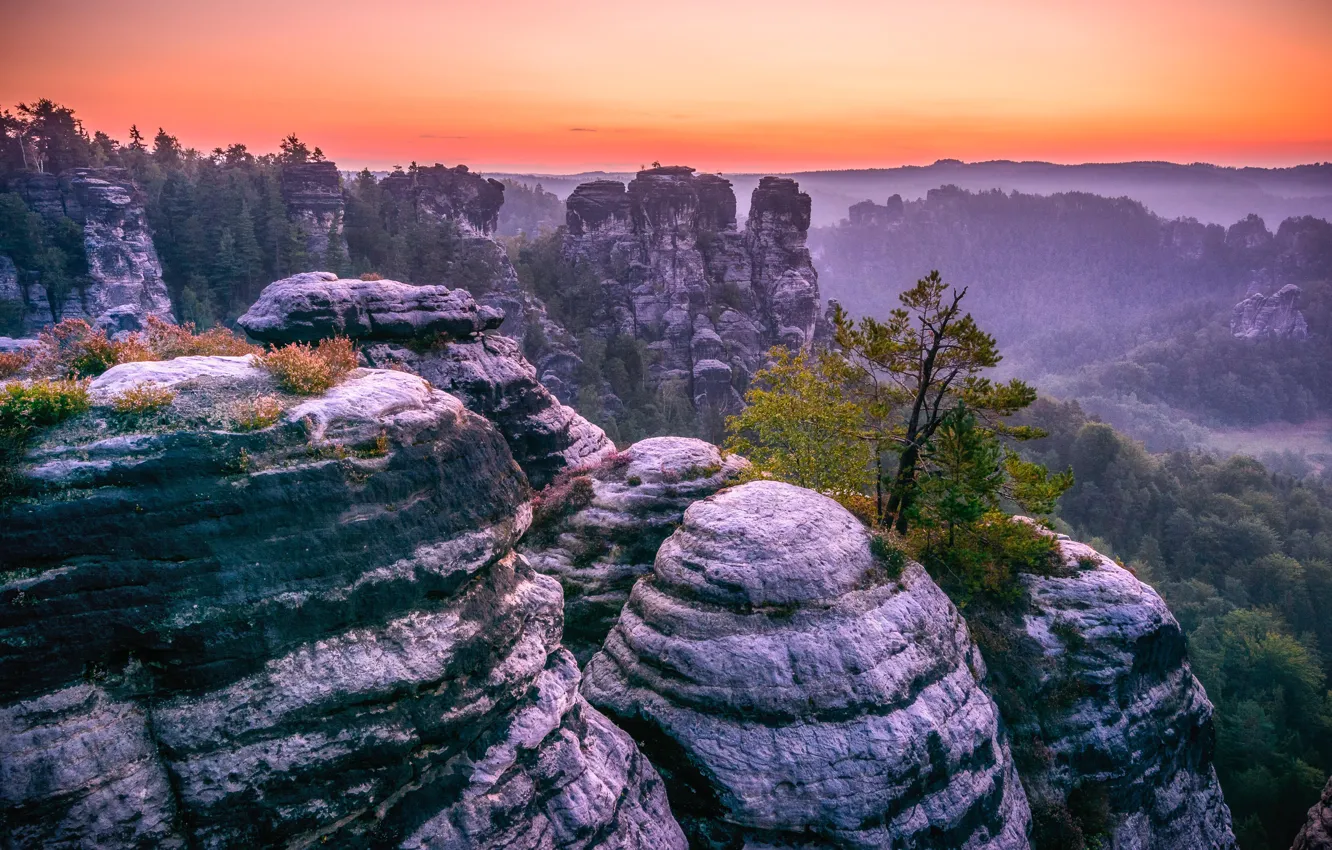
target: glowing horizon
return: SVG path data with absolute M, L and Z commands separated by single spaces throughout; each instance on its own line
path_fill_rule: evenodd
M 1030 0 L 1006 4 L 953 0 L 923 6 L 865 0 L 833 0 L 814 6 L 789 0 L 712 3 L 688 0 L 670 5 L 589 0 L 569 9 L 536 0 L 495 0 L 484 7 L 419 0 L 383 0 L 369 15 L 347 0 L 237 0 L 224 8 L 158 0 L 115 6 L 79 0 L 50 0 L 9 10 L 0 63 L 0 106 L 49 97 L 73 108 L 86 126 L 125 141 L 131 123 L 150 136 L 159 126 L 200 151 L 241 141 L 260 154 L 292 131 L 346 169 L 441 162 L 487 171 L 566 173 L 591 170 L 632 171 L 653 159 L 729 173 L 923 165 L 939 159 L 1092 162 L 1143 160 L 1277 166 L 1332 160 L 1332 5 L 1320 0 L 1189 0 L 1167 5 L 1131 0 L 1116 5 Z

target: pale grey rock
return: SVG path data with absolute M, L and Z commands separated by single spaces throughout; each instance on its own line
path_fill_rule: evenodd
M 304 236 L 307 259 L 312 266 L 328 268 L 338 262 L 346 262 L 345 249 L 340 248 L 330 255 L 330 238 L 342 239 L 344 203 L 339 172 L 335 163 L 328 161 L 284 164 L 281 170 L 281 192 L 288 216 L 300 229 Z
M 459 341 L 418 351 L 400 345 L 382 344 L 363 348 L 364 357 L 373 365 L 406 368 L 461 399 L 471 409 L 496 423 L 515 457 L 535 488 L 545 487 L 561 470 L 594 464 L 616 449 L 602 429 L 591 423 L 554 397 L 538 379 L 534 367 L 523 357 L 514 339 L 491 335 L 468 341 Z
M 1298 307 L 1298 301 L 1302 291 L 1298 285 L 1288 284 L 1273 294 L 1267 296 L 1259 292 L 1250 295 L 1233 308 L 1230 326 L 1233 337 L 1245 339 L 1273 338 L 1304 339 L 1309 335 L 1307 321 Z
M 871 553 L 869 533 L 844 509 L 824 496 L 786 484 L 762 481 L 734 487 L 689 506 L 680 529 L 660 546 L 652 575 L 639 581 L 604 647 L 586 667 L 582 693 L 633 734 L 665 778 L 674 809 L 695 847 L 849 847 L 1026 848 L 1030 814 L 1002 733 L 998 711 L 979 683 L 985 668 L 960 615 L 919 565 L 911 564 L 895 579 Z
M 1319 801 L 1310 809 L 1307 821 L 1294 841 L 1291 850 L 1332 850 L 1332 779 L 1325 788 Z
M 495 310 L 478 305 L 465 290 L 436 286 L 417 286 L 389 280 L 370 281 L 339 279 L 330 272 L 310 272 L 279 280 L 266 287 L 252 306 L 236 321 L 252 338 L 271 343 L 311 342 L 339 335 L 358 340 L 430 339 L 442 335 L 452 338 L 467 338 L 499 326 L 504 317 Z
M 792 179 L 764 177 L 754 192 L 746 227 L 737 229 L 736 200 L 729 181 L 679 165 L 642 170 L 627 187 L 615 181 L 596 181 L 578 186 L 567 200 L 566 257 L 599 275 L 610 315 L 593 330 L 607 339 L 622 334 L 650 340 L 654 358 L 651 375 L 657 385 L 682 379 L 697 408 L 733 412 L 754 373 L 766 364 L 768 349 L 777 344 L 804 351 L 811 347 L 820 302 L 817 279 L 806 244 L 811 200 Z M 718 363 L 731 371 L 725 376 Z
M 6 568 L 0 594 L 0 794 L 6 847 L 464 847 L 684 849 L 660 780 L 630 739 L 578 697 L 578 667 L 560 644 L 563 600 L 558 582 L 533 570 L 512 548 L 531 521 L 530 489 L 494 426 L 415 374 L 359 369 L 322 397 L 284 397 L 284 420 L 254 433 L 228 430 L 230 405 L 261 392 L 283 395 L 251 358 L 181 358 L 167 363 L 123 364 L 95 379 L 93 409 L 41 434 L 18 467 L 28 498 L 0 503 L 0 546 Z M 142 425 L 120 421 L 99 400 L 150 377 L 175 389 L 181 415 Z
M 13 268 L 10 258 L 0 258 L 0 302 L 21 303 L 23 333 L 33 333 L 64 318 L 81 318 L 114 332 L 142 327 L 150 314 L 172 322 L 171 304 L 149 228 L 141 192 L 123 168 L 75 168 L 59 175 L 24 173 L 13 178 L 8 187 L 22 196 L 30 207 L 49 219 L 70 218 L 82 227 L 88 263 L 88 287 L 67 292 L 60 303 L 52 305 L 46 287 L 40 280 L 10 280 L 5 267 Z
M 148 710 L 133 701 L 113 699 L 104 689 L 88 684 L 79 684 L 0 709 L 0 805 L 13 817 L 4 830 L 6 847 L 185 847 L 176 826 L 176 801 L 148 728 Z
M 716 446 L 694 438 L 658 437 L 639 441 L 623 452 L 601 458 L 597 464 L 582 468 L 594 491 L 591 503 L 567 516 L 558 517 L 549 527 L 531 529 L 519 549 L 536 569 L 558 578 L 565 592 L 564 643 L 583 665 L 600 647 L 617 619 L 637 578 L 650 573 L 659 545 L 677 528 L 688 505 L 736 482 L 750 464 L 735 454 L 723 454 Z
M 1040 803 L 1057 803 L 1078 789 L 1092 788 L 1104 797 L 1110 811 L 1110 846 L 1126 850 L 1235 848 L 1231 819 L 1212 762 L 1215 735 L 1210 701 L 1188 665 L 1184 637 L 1177 622 L 1156 592 L 1094 549 L 1059 535 L 1058 544 L 1066 575 L 1051 576 L 1022 575 L 1031 603 L 1023 621 L 1024 636 L 1035 642 L 1043 662 L 1036 667 L 1038 681 L 1029 684 L 1037 710 L 1026 710 L 1013 720 L 1014 736 L 1037 736 L 1049 755 L 1043 769 L 1023 769 L 1023 780 L 1036 809 Z

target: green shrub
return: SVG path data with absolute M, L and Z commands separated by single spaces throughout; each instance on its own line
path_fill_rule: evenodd
M 85 412 L 89 409 L 89 400 L 86 382 L 73 380 L 41 380 L 26 383 L 16 381 L 6 384 L 0 396 L 0 430 L 26 433 L 38 428 L 57 424 L 72 416 Z
M 908 561 L 907 553 L 890 540 L 887 534 L 878 531 L 871 533 L 870 547 L 871 553 L 892 579 L 896 579 L 900 576 Z

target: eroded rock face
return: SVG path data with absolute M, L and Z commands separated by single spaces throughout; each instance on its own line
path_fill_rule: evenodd
M 271 283 L 237 322 L 252 338 L 270 343 L 310 342 L 341 335 L 356 340 L 432 339 L 442 334 L 451 338 L 468 338 L 498 327 L 505 317 L 498 311 L 478 305 L 467 291 L 439 286 L 419 286 L 388 280 L 366 281 L 340 278 L 329 272 L 309 272 Z
M 554 847 L 684 848 L 659 779 L 628 738 L 581 699 L 574 659 L 560 647 L 561 597 L 559 583 L 532 570 L 511 548 L 530 520 L 527 485 L 496 428 L 416 375 L 361 369 L 322 397 L 287 398 L 283 420 L 257 432 L 234 431 L 232 405 L 277 388 L 249 357 L 199 358 L 119 365 L 92 382 L 93 411 L 42 434 L 21 465 L 29 497 L 0 505 L 0 544 L 5 570 L 0 591 L 0 791 L 8 847 Z M 125 422 L 104 406 L 118 391 L 150 378 L 178 392 L 170 414 L 153 422 Z
M 1307 821 L 1292 846 L 1291 850 L 1332 850 L 1332 781 L 1328 782 L 1318 803 L 1310 809 Z
M 16 287 L 20 293 L 23 333 L 34 333 L 44 326 L 66 318 L 82 318 L 113 331 L 143 328 L 149 314 L 171 321 L 171 305 L 149 229 L 140 191 L 123 168 L 76 168 L 60 175 L 22 174 L 10 180 L 9 189 L 21 195 L 32 209 L 51 219 L 70 218 L 82 227 L 88 264 L 89 286 L 64 294 L 54 306 L 44 283 L 14 275 L 12 284 L 5 281 L 10 276 L 0 266 L 0 299 L 12 299 Z
M 1023 575 L 1031 606 L 1008 645 L 1023 641 L 1035 652 L 1027 665 L 1004 665 L 991 657 L 991 670 L 1020 683 L 1024 695 L 1009 717 L 1013 737 L 1035 756 L 1020 769 L 1037 821 L 1037 836 L 1061 821 L 1060 809 L 1099 809 L 1107 814 L 1103 822 L 1080 825 L 1087 839 L 1098 834 L 1108 845 L 1125 850 L 1235 848 L 1230 815 L 1212 764 L 1214 741 L 1212 706 L 1188 665 L 1184 635 L 1163 601 L 1152 589 L 1092 548 L 1060 536 L 1057 542 L 1067 575 L 1052 577 Z
M 1288 284 L 1272 295 L 1254 293 L 1233 307 L 1230 328 L 1233 336 L 1244 339 L 1274 338 L 1305 339 L 1308 335 L 1308 325 L 1304 316 L 1298 308 L 1298 300 L 1302 291 L 1299 286 Z
M 749 464 L 737 455 L 724 455 L 716 446 L 694 438 L 660 437 L 642 440 L 621 453 L 602 457 L 596 465 L 584 467 L 594 494 L 589 505 L 556 520 L 550 527 L 535 529 L 525 537 L 519 550 L 537 570 L 560 579 L 565 595 L 565 644 L 582 665 L 599 649 L 621 612 L 637 579 L 650 573 L 659 545 L 679 526 L 688 505 L 734 483 Z
M 382 188 L 400 201 L 437 218 L 456 222 L 476 233 L 486 235 L 494 233 L 504 198 L 504 185 L 498 181 L 473 173 L 464 165 L 449 167 L 437 164 L 429 167 L 418 167 L 409 172 L 396 172 L 389 175 L 381 182 Z
M 316 267 L 330 267 L 330 236 L 341 236 L 343 224 L 344 201 L 338 169 L 334 162 L 289 163 L 283 166 L 281 173 L 281 191 L 289 218 L 299 224 L 304 232 L 309 263 Z
M 681 166 L 644 169 L 627 187 L 615 181 L 596 181 L 577 187 L 568 199 L 565 253 L 576 262 L 589 264 L 602 279 L 610 309 L 609 317 L 597 331 L 608 338 L 621 334 L 652 340 L 654 380 L 683 382 L 696 407 L 730 412 L 741 406 L 741 393 L 773 344 L 806 349 L 812 342 L 819 303 L 818 282 L 805 244 L 810 218 L 810 200 L 791 179 L 764 177 L 754 192 L 748 221 L 743 231 L 736 228 L 736 202 L 729 180 Z
M 363 349 L 363 354 L 373 365 L 408 369 L 461 399 L 472 410 L 493 421 L 505 437 L 514 456 L 535 488 L 545 487 L 562 469 L 594 465 L 616 448 L 603 431 L 554 397 L 540 382 L 532 365 L 523 357 L 516 342 L 508 337 L 488 335 L 415 350 L 399 344 L 374 345 Z
M 998 710 L 979 684 L 985 668 L 958 612 L 918 565 L 911 564 L 895 579 L 871 553 L 869 533 L 849 513 L 825 496 L 778 482 L 747 483 L 695 503 L 685 512 L 683 525 L 660 546 L 652 576 L 639 581 L 604 647 L 587 665 L 582 692 L 637 738 L 667 780 L 675 810 L 695 847 L 848 847 L 1025 848 L 1030 815 L 1001 730 Z

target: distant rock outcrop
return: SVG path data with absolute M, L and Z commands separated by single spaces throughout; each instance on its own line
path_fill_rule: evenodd
M 820 304 L 817 279 L 805 243 L 810 221 L 810 200 L 792 179 L 764 177 L 754 191 L 746 229 L 737 230 L 735 197 L 729 181 L 680 165 L 643 170 L 626 186 L 616 181 L 596 181 L 578 186 L 568 198 L 565 254 L 577 263 L 588 264 L 602 280 L 608 316 L 598 332 L 607 338 L 621 334 L 651 341 L 648 346 L 656 355 L 652 368 L 655 382 L 678 381 L 698 408 L 733 412 L 740 404 L 740 394 L 765 361 L 768 348 L 779 343 L 796 349 L 811 345 Z
M 31 209 L 50 219 L 69 218 L 82 227 L 88 266 L 88 284 L 83 289 L 73 288 L 53 305 L 44 281 L 19 279 L 9 258 L 0 257 L 0 302 L 7 302 L 22 315 L 20 332 L 31 333 L 64 318 L 83 318 L 112 332 L 142 329 L 149 314 L 171 321 L 171 304 L 146 219 L 142 196 L 126 171 L 119 168 L 75 168 L 58 176 L 44 173 L 23 173 L 11 178 L 7 187 L 21 196 Z
M 300 226 L 304 233 L 308 264 L 316 267 L 326 267 L 346 257 L 330 257 L 330 240 L 341 241 L 343 228 L 344 201 L 339 173 L 335 163 L 327 161 L 285 164 L 282 168 L 281 176 L 282 197 L 287 209 L 289 218 Z
M 1070 810 L 1091 818 L 1076 825 L 1087 841 L 1098 836 L 1110 847 L 1186 850 L 1234 850 L 1231 817 L 1213 766 L 1214 731 L 1211 704 L 1187 662 L 1184 633 L 1157 593 L 1126 570 L 1088 546 L 1059 535 L 1058 545 L 1064 573 L 1056 576 L 1022 575 L 1030 599 L 1028 609 L 1005 636 L 986 645 L 1005 647 L 1003 654 L 988 659 L 999 701 L 1006 711 L 1023 781 L 1036 821 L 1036 836 L 1051 846 L 1061 846 L 1071 826 Z M 973 630 L 991 631 L 995 624 L 972 620 Z
M 280 394 L 271 377 L 248 357 L 188 357 L 166 362 L 120 364 L 92 382 L 93 410 L 41 435 L 18 466 L 29 498 L 0 504 L 0 737 L 4 841 L 8 847 L 346 847 L 684 850 L 683 836 L 670 815 L 661 781 L 630 739 L 579 697 L 579 668 L 559 643 L 562 617 L 559 583 L 532 570 L 511 548 L 530 520 L 529 488 L 495 427 L 419 377 L 398 372 L 361 370 L 321 397 L 283 399 L 287 409 L 278 424 L 245 433 L 229 425 L 232 408 L 259 393 Z M 124 421 L 107 406 L 114 393 L 148 378 L 176 388 L 173 415 L 142 426 Z
M 1308 336 L 1307 320 L 1298 308 L 1298 301 L 1302 291 L 1298 285 L 1288 284 L 1272 295 L 1254 293 L 1234 306 L 1230 323 L 1231 332 L 1236 338 L 1249 339 L 1269 338 L 1304 339 Z
M 910 564 L 896 577 L 871 552 L 870 534 L 853 516 L 825 496 L 782 483 L 754 481 L 691 505 L 679 530 L 662 544 L 651 576 L 639 581 L 603 649 L 587 665 L 582 692 L 634 735 L 666 780 L 673 806 L 694 847 L 803 847 L 1026 848 L 1029 814 L 994 705 L 979 683 L 985 667 L 959 613 L 919 565 Z
M 429 167 L 418 167 L 409 172 L 395 171 L 384 178 L 379 186 L 402 204 L 438 219 L 452 221 L 479 235 L 492 235 L 496 228 L 500 209 L 504 202 L 504 185 L 498 181 L 473 173 L 463 164 L 451 168 L 437 164 Z
M 340 334 L 369 344 L 362 346 L 362 355 L 372 367 L 404 369 L 461 398 L 470 409 L 497 423 L 515 457 L 535 487 L 544 487 L 561 469 L 590 463 L 615 448 L 604 432 L 558 400 L 539 381 L 535 370 L 510 338 L 484 335 L 502 324 L 505 315 L 496 308 L 480 305 L 465 290 L 436 286 L 417 286 L 389 280 L 368 281 L 339 279 L 330 272 L 310 272 L 271 283 L 237 323 L 255 338 L 270 343 L 308 342 Z
M 702 440 L 679 437 L 658 437 L 639 441 L 623 452 L 601 457 L 597 463 L 583 468 L 593 494 L 590 503 L 569 514 L 555 518 L 550 526 L 535 530 L 526 536 L 519 551 L 540 571 L 560 579 L 565 595 L 565 644 L 582 665 L 599 649 L 625 604 L 636 579 L 650 573 L 659 545 L 679 526 L 688 505 L 736 482 L 749 463 Z
M 1332 781 L 1329 781 L 1323 792 L 1320 800 L 1309 810 L 1308 819 L 1295 841 L 1290 850 L 1332 850 Z

